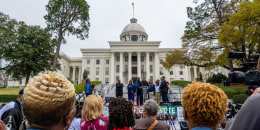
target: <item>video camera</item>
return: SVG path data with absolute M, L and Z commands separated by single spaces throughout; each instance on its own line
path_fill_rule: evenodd
M 257 62 L 255 62 L 259 57 L 259 55 L 252 55 L 252 51 L 251 50 L 247 61 L 245 60 L 246 54 L 245 52 L 229 52 L 228 57 L 228 58 L 241 59 L 242 59 L 242 63 L 241 66 L 243 66 L 247 69 L 249 69 L 249 70 L 243 73 L 244 72 L 232 72 L 228 73 L 228 78 L 230 83 L 246 83 L 244 84 L 248 85 L 248 90 L 246 93 L 249 95 L 251 95 L 254 91 L 260 84 L 260 74 L 257 69 L 256 66 L 257 66 Z

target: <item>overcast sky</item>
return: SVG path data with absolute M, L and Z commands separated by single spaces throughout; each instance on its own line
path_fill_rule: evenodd
M 109 48 L 109 45 L 107 41 L 120 41 L 119 37 L 123 29 L 126 25 L 130 23 L 130 20 L 133 16 L 131 3 L 134 2 L 135 4 L 135 16 L 138 20 L 138 23 L 142 25 L 147 32 L 149 41 L 162 41 L 160 48 L 177 48 L 181 47 L 181 41 L 180 39 L 183 34 L 185 24 L 188 19 L 186 13 L 186 7 L 190 6 L 194 7 L 195 5 L 192 0 L 86 0 L 90 6 L 90 23 L 91 25 L 89 33 L 89 38 L 85 40 L 81 40 L 71 35 L 66 37 L 67 44 L 62 44 L 61 51 L 71 57 L 81 57 L 82 55 L 79 48 Z M 46 27 L 45 21 L 43 16 L 47 14 L 45 7 L 49 0 L 0 0 L 0 11 L 19 21 L 24 21 L 30 25 L 39 25 L 43 27 Z

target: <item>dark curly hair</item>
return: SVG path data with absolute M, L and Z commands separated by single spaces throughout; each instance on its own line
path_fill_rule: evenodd
M 109 104 L 109 119 L 108 130 L 113 130 L 113 128 L 117 128 L 132 127 L 135 125 L 134 116 L 133 118 L 133 113 L 132 109 L 133 105 L 129 100 L 128 102 L 125 98 L 119 97 L 115 98 L 113 98 Z

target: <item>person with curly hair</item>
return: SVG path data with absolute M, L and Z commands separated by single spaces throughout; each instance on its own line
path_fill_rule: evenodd
M 133 113 L 132 109 L 133 105 L 129 100 L 128 102 L 125 98 L 119 97 L 112 99 L 109 105 L 109 117 L 108 130 L 128 130 L 133 129 L 131 128 L 135 125 L 134 116 L 133 118 Z
M 223 118 L 226 111 L 226 110 L 228 99 L 226 95 L 222 90 L 215 86 L 208 83 L 194 82 L 183 89 L 185 90 L 184 91 L 182 96 L 183 114 L 184 118 L 188 125 L 190 130 L 216 130 L 218 125 L 221 121 Z
M 28 120 L 28 130 L 56 130 L 68 130 L 69 127 L 76 113 L 75 104 L 75 92 L 74 85 L 63 76 L 55 72 L 44 72 L 30 79 L 27 85 L 24 89 L 24 94 L 23 96 L 24 100 L 23 107 L 24 113 Z
M 101 98 L 100 96 L 94 95 L 90 95 L 85 99 L 82 112 L 81 126 L 81 130 L 106 130 L 107 128 L 108 121 L 108 117 L 104 117 L 102 116 L 104 108 L 104 103 Z

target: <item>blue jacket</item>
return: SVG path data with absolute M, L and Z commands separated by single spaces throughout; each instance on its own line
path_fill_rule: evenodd
M 140 81 L 137 80 L 134 85 L 135 85 L 135 89 L 138 89 L 140 86 Z
M 155 94 L 155 85 L 153 84 L 149 84 L 149 92 L 154 92 Z
M 213 130 L 213 129 L 206 127 L 195 127 L 190 130 Z

